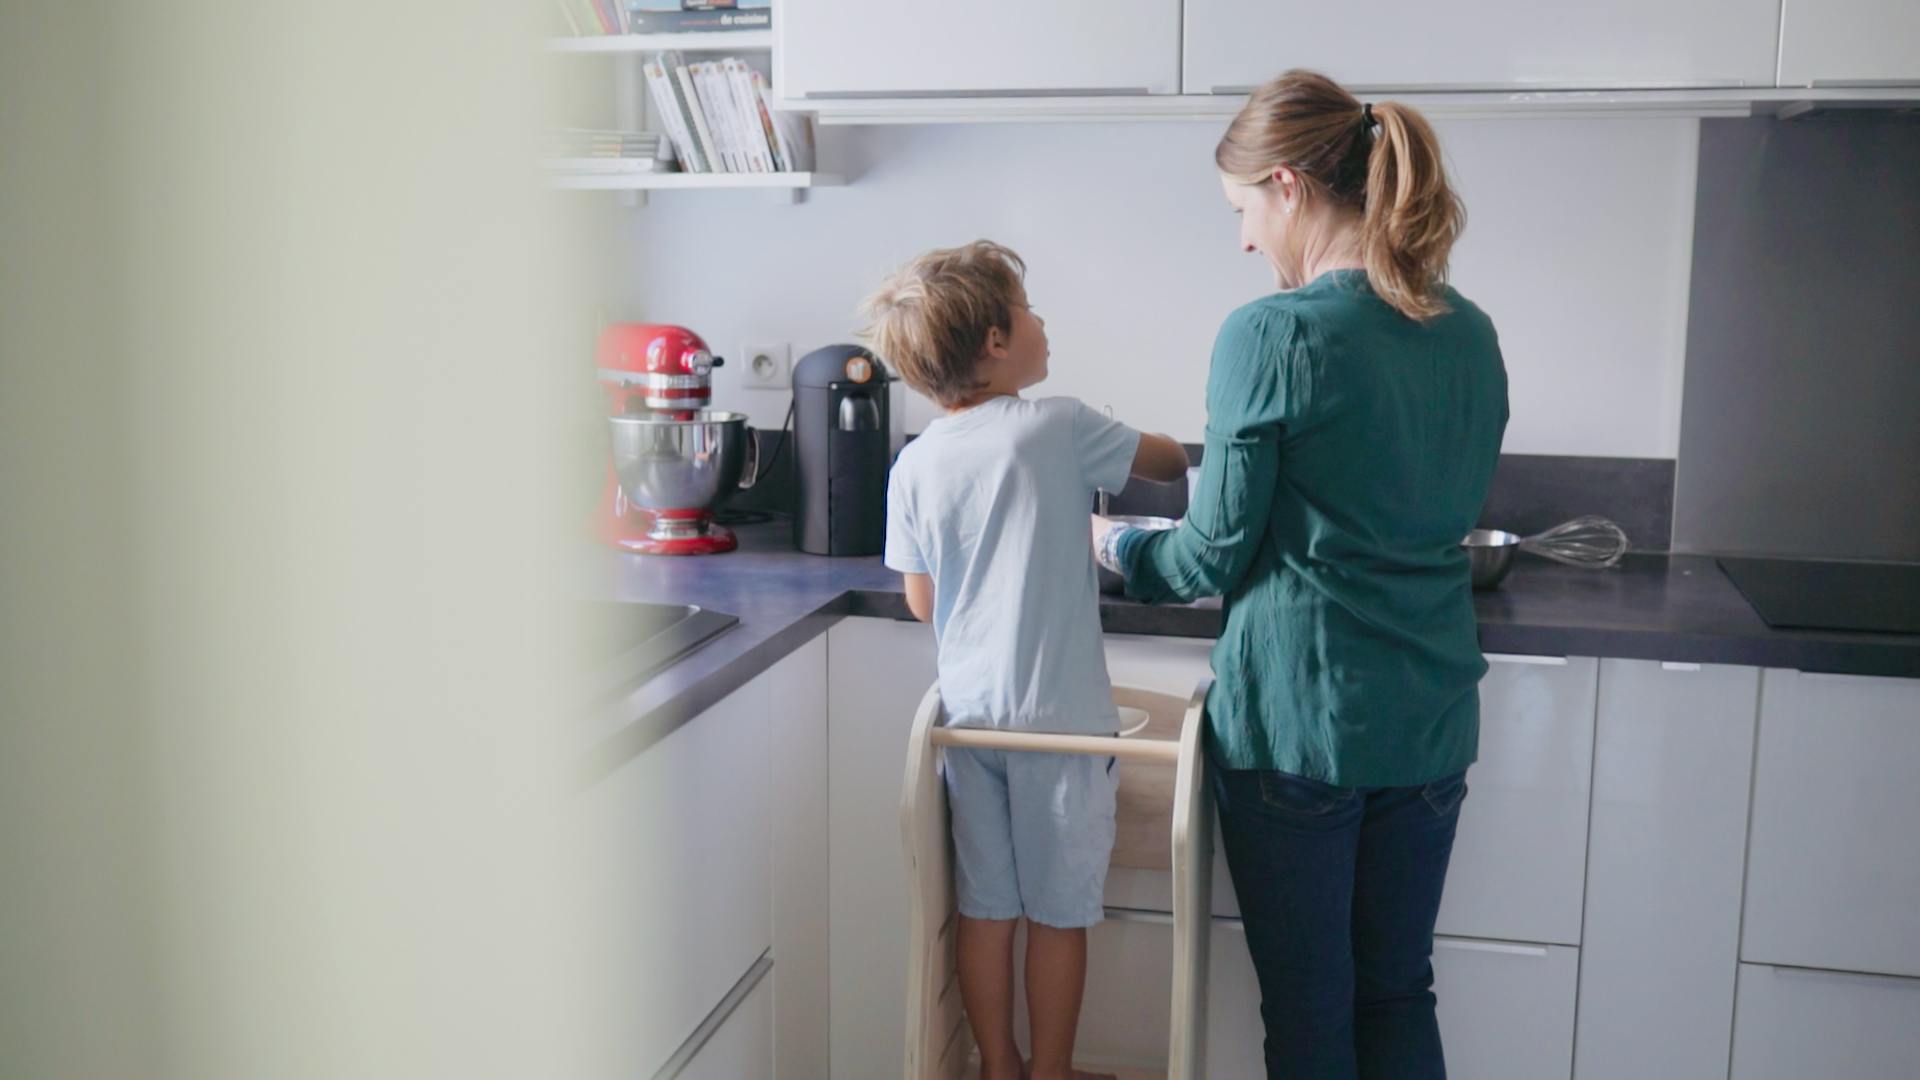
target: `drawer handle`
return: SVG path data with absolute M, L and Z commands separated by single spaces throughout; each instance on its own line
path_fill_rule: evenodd
M 1543 666 L 1564 667 L 1569 664 L 1569 658 L 1562 656 L 1544 656 L 1517 654 L 1484 654 L 1486 660 L 1491 663 L 1505 663 Z
M 1682 662 L 1661 662 L 1662 671 L 1677 672 L 1698 672 L 1702 670 L 1702 665 L 1698 663 Z
M 727 993 L 667 1062 L 654 1075 L 654 1080 L 672 1080 L 684 1071 L 706 1044 L 773 967 L 771 949 L 765 951 Z
M 1452 939 L 1435 937 L 1435 950 L 1443 947 L 1465 951 L 1544 958 L 1548 956 L 1548 946 L 1461 939 Z
M 1878 973 L 1856 972 L 1782 965 L 1765 965 L 1777 974 L 1792 978 L 1826 981 L 1859 982 L 1883 986 L 1888 984 L 1914 991 L 1920 991 L 1920 978 L 1908 977 Z

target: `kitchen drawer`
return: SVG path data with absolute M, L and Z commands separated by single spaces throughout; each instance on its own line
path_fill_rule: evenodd
M 1920 1076 L 1920 980 L 1748 964 L 1739 967 L 1737 1012 L 1735 1016 L 1731 1080 L 1887 1080 Z
M 1586 900 L 1581 951 L 1576 1075 L 1586 1080 L 1616 1077 L 1701 1077 L 1726 1075 L 1732 1021 L 1750 779 L 1760 671 L 1750 667 L 1607 660 L 1601 662 Z
M 1435 939 L 1434 964 L 1438 1014 L 1449 1074 L 1474 1080 L 1564 1080 L 1571 1075 L 1579 950 L 1565 946 L 1441 939 Z
M 691 720 L 580 795 L 572 809 L 574 838 L 586 844 L 584 863 L 600 873 L 585 889 L 584 926 L 594 927 L 588 944 L 603 980 L 587 998 L 597 1011 L 592 1029 L 614 1035 L 608 1072 L 649 1077 L 673 1055 L 771 945 L 769 695 L 765 678 L 750 683 Z
M 1469 794 L 1464 802 L 1438 923 L 1440 933 L 1467 937 L 1575 945 L 1580 943 L 1598 665 L 1593 658 L 1489 657 L 1490 668 L 1481 685 L 1481 726 L 1479 760 L 1468 772 Z
M 1806 674 L 1789 670 L 1767 670 L 1763 682 L 1741 959 L 1753 962 L 1920 977 L 1920 809 L 1920 783 L 1915 783 L 1914 764 L 1920 761 L 1920 680 Z
M 758 979 L 744 999 L 739 1000 L 711 1037 L 676 1076 L 674 1080 L 774 1080 L 774 989 L 770 972 L 760 972 Z

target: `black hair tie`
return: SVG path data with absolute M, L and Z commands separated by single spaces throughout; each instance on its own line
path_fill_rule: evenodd
M 1372 104 L 1368 103 L 1363 105 L 1363 127 L 1370 129 L 1375 126 L 1376 122 L 1374 118 Z

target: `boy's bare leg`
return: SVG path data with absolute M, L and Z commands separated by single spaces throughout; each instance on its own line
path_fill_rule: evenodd
M 1026 989 L 1033 1046 L 1030 1080 L 1092 1080 L 1101 1075 L 1072 1070 L 1071 1061 L 1084 986 L 1087 952 L 1087 933 L 1084 928 L 1061 929 L 1029 921 L 1026 962 Z
M 1018 919 L 998 920 L 975 919 L 962 915 L 958 917 L 957 944 L 958 974 L 964 1010 L 981 1056 L 981 1080 L 1023 1080 L 1021 1058 L 1013 1033 L 1013 945 Z

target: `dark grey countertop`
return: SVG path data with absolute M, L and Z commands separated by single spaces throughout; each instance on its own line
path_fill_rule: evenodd
M 1601 572 L 1567 567 L 1522 553 L 1500 589 L 1475 594 L 1482 646 L 1489 653 L 1590 656 L 1777 667 L 1850 674 L 1920 677 L 1920 636 L 1774 630 L 1767 627 L 1708 556 L 1630 555 L 1619 567 Z M 623 761 L 763 672 L 845 616 L 909 618 L 899 577 L 874 558 L 827 558 L 794 551 L 786 522 L 740 528 L 741 550 L 721 556 L 670 558 L 604 553 L 613 599 L 695 604 L 737 615 L 740 623 L 626 695 L 602 719 L 603 735 L 594 758 L 613 764 Z M 1221 626 L 1219 604 L 1157 606 L 1106 597 L 1100 611 L 1107 632 L 1212 638 Z

